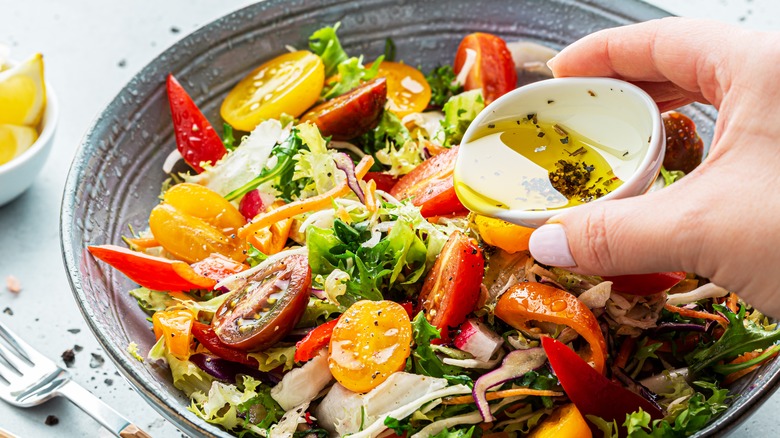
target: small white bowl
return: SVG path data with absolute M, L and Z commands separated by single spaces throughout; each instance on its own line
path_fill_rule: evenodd
M 464 135 L 456 165 L 456 178 L 465 175 L 485 175 L 488 167 L 495 166 L 512 173 L 511 163 L 491 161 L 484 151 L 469 144 L 470 140 L 487 125 L 502 120 L 536 114 L 539 120 L 562 123 L 567 127 L 606 146 L 622 149 L 619 145 L 631 144 L 636 145 L 638 166 L 619 188 L 592 202 L 636 196 L 647 192 L 658 175 L 665 154 L 665 138 L 662 120 L 658 108 L 652 98 L 638 87 L 627 82 L 608 78 L 556 78 L 533 83 L 514 90 L 501 97 L 486 107 L 473 121 Z M 527 227 L 539 227 L 552 217 L 577 206 L 547 210 L 516 210 L 496 208 L 490 211 L 480 211 L 477 205 L 469 205 L 469 199 L 461 198 L 465 206 L 473 211 Z
M 23 193 L 26 189 L 30 187 L 41 170 L 50 152 L 58 120 L 58 101 L 52 88 L 47 81 L 46 85 L 46 104 L 40 128 L 40 134 L 37 140 L 25 151 L 19 156 L 0 166 L 0 206 L 8 203 Z

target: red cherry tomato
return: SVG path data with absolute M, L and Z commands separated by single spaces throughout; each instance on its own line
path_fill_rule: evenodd
M 517 76 L 513 60 L 504 40 L 497 36 L 485 33 L 474 33 L 465 37 L 459 45 L 454 63 L 454 70 L 457 75 L 464 66 L 467 56 L 467 50 L 474 50 L 476 58 L 464 84 L 464 90 L 481 89 L 486 105 L 515 88 L 517 81 Z
M 442 338 L 446 337 L 448 329 L 460 325 L 473 310 L 477 303 L 484 271 L 484 260 L 481 249 L 477 246 L 476 242 L 457 230 L 449 238 L 435 262 L 423 285 L 419 299 L 426 316 L 430 323 L 440 329 L 442 333 Z
M 177 147 L 184 160 L 195 170 L 199 173 L 204 170 L 199 163 L 206 162 L 215 163 L 224 156 L 227 151 L 219 136 L 188 94 L 171 73 L 167 80 L 167 92 L 172 116 Z
M 335 326 L 338 322 L 338 317 L 337 319 L 327 322 L 315 328 L 311 331 L 300 341 L 296 343 L 296 349 L 294 359 L 297 362 L 305 362 L 310 360 L 316 356 L 321 348 L 326 347 L 329 343 Z
M 611 276 L 601 276 L 606 281 L 611 281 L 613 290 L 626 294 L 642 296 L 655 294 L 666 290 L 674 286 L 686 278 L 686 272 L 664 272 L 658 273 Z
M 453 173 L 458 151 L 458 146 L 426 160 L 406 175 L 401 178 L 391 190 L 390 194 L 400 200 L 411 198 L 414 205 L 421 208 L 421 214 L 425 217 L 447 215 L 467 211 L 456 195 L 453 183 Z

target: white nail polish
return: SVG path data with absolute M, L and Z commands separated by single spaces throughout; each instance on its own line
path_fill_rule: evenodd
M 576 263 L 569 249 L 568 242 L 564 228 L 559 224 L 547 224 L 537 229 L 531 236 L 529 244 L 529 248 L 532 255 L 538 262 L 548 265 L 562 267 L 575 267 Z

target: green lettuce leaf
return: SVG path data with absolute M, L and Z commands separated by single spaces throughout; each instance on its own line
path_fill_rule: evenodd
M 463 91 L 463 86 L 455 82 L 456 76 L 451 65 L 443 65 L 435 68 L 425 77 L 431 89 L 431 97 L 429 105 L 435 107 L 440 108 L 452 97 Z
M 454 96 L 447 101 L 443 108 L 445 116 L 441 123 L 443 128 L 444 138 L 443 146 L 450 147 L 459 144 L 466 130 L 477 114 L 481 112 L 485 107 L 483 98 L 480 90 L 470 90 Z
M 310 264 L 313 274 L 326 276 L 336 269 L 346 272 L 350 276 L 346 283 L 346 294 L 339 297 L 340 303 L 345 306 L 359 299 L 380 300 L 384 297 L 383 292 L 388 291 L 396 285 L 413 283 L 420 279 L 426 268 L 428 249 L 424 242 L 417 234 L 411 224 L 400 217 L 390 232 L 372 247 L 362 246 L 370 237 L 371 233 L 364 229 L 357 229 L 339 220 L 335 220 L 333 229 L 324 229 L 312 226 L 306 232 Z
M 175 299 L 170 296 L 168 292 L 154 291 L 144 287 L 140 287 L 132 290 L 128 293 L 137 300 L 138 304 L 147 314 L 152 315 L 157 311 L 165 310 L 167 308 L 177 303 Z
M 462 369 L 452 366 L 444 364 L 440 358 L 436 355 L 434 350 L 431 346 L 430 341 L 441 337 L 439 330 L 428 322 L 423 313 L 419 312 L 412 322 L 412 333 L 415 346 L 412 351 L 412 359 L 414 371 L 418 374 L 442 378 L 448 375 L 455 375 L 462 374 Z
M 721 361 L 726 361 L 741 354 L 759 349 L 767 349 L 780 340 L 780 329 L 769 331 L 752 321 L 745 319 L 746 306 L 741 306 L 737 314 L 733 313 L 725 306 L 715 304 L 713 308 L 726 316 L 729 321 L 729 325 L 722 337 L 712 344 L 700 346 L 686 356 L 690 373 L 696 375 Z
M 309 38 L 308 42 L 310 50 L 321 58 L 325 67 L 325 76 L 330 77 L 336 72 L 338 65 L 348 59 L 346 52 L 344 51 L 338 38 L 336 33 L 341 23 L 336 23 L 335 25 L 322 28 L 314 32 Z
M 346 309 L 345 307 L 323 300 L 314 297 L 310 297 L 308 305 L 296 327 L 315 327 L 331 319 L 332 315 L 343 313 Z
M 344 94 L 356 88 L 362 83 L 370 80 L 376 77 L 380 65 L 385 56 L 379 56 L 372 64 L 370 68 L 366 68 L 363 64 L 363 56 L 359 57 L 352 57 L 340 63 L 337 67 L 338 72 L 337 81 L 327 85 L 323 90 L 322 95 L 323 99 L 328 100 Z
M 259 362 L 259 371 L 268 372 L 280 366 L 283 366 L 283 372 L 293 368 L 294 363 L 295 345 L 285 347 L 272 347 L 260 352 L 250 353 L 247 356 L 254 358 Z

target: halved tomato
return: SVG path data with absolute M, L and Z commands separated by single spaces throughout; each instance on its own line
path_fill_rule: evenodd
M 400 118 L 414 112 L 422 112 L 427 106 L 431 97 L 431 89 L 424 75 L 417 69 L 406 64 L 393 62 L 382 62 L 379 67 L 377 77 L 387 79 L 387 98 L 388 102 L 387 109 L 395 114 Z
M 387 84 L 385 78 L 376 78 L 347 93 L 332 99 L 313 108 L 301 118 L 301 122 L 314 122 L 324 137 L 330 136 L 335 140 L 348 140 L 356 137 L 376 127 L 381 118 L 387 98 Z
M 482 253 L 476 242 L 457 230 L 449 238 L 435 262 L 423 285 L 419 298 L 422 307 L 429 322 L 441 330 L 442 338 L 446 338 L 448 328 L 460 325 L 474 309 L 479 297 L 481 284 L 484 272 L 484 259 Z
M 464 85 L 465 90 L 481 89 L 486 105 L 515 88 L 517 81 L 517 76 L 513 60 L 504 40 L 497 36 L 490 34 L 477 32 L 466 36 L 459 45 L 454 63 L 454 70 L 457 75 L 464 67 L 468 58 L 473 56 L 473 63 L 466 78 Z M 473 51 L 473 55 L 469 55 L 469 51 Z
M 318 100 L 324 84 L 324 64 L 318 56 L 308 51 L 297 51 L 281 55 L 259 66 L 237 84 L 223 101 L 220 112 L 223 119 L 237 130 L 250 131 L 262 121 L 273 118 L 277 119 L 284 113 L 297 118 Z
M 456 195 L 453 183 L 453 173 L 459 147 L 454 147 L 449 150 L 426 160 L 406 175 L 402 177 L 392 189 L 390 194 L 400 200 L 411 198 L 413 205 L 421 207 L 421 214 L 425 217 L 448 215 L 467 211 Z
M 300 319 L 307 305 L 311 283 L 311 272 L 307 257 L 302 255 L 290 255 L 258 271 L 249 280 L 240 290 L 233 292 L 231 297 L 220 306 L 215 315 L 212 324 L 215 332 L 221 341 L 232 347 L 247 350 L 258 350 L 271 346 L 291 331 Z

